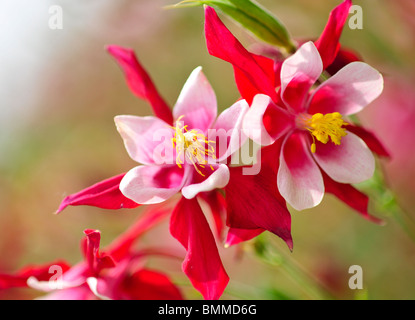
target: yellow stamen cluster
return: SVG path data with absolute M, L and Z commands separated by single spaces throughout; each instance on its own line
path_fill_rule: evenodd
M 305 128 L 311 133 L 313 140 L 311 147 L 311 151 L 314 153 L 316 152 L 316 148 L 315 139 L 325 144 L 329 141 L 329 137 L 335 145 L 340 145 L 341 141 L 341 138 L 347 135 L 347 130 L 342 127 L 347 125 L 347 123 L 343 121 L 341 114 L 337 112 L 325 114 L 317 113 L 313 115 L 305 120 Z
M 180 116 L 176 121 L 176 126 L 172 128 L 175 130 L 175 134 L 172 140 L 173 146 L 176 150 L 176 163 L 181 169 L 186 159 L 193 165 L 195 169 L 200 175 L 205 176 L 201 171 L 200 168 L 205 168 L 205 165 L 208 163 L 207 158 L 215 159 L 216 155 L 215 148 L 211 145 L 216 142 L 208 140 L 207 139 L 204 134 L 198 132 L 197 130 L 193 129 L 189 131 L 187 129 L 187 125 L 183 126 L 180 124 L 181 120 L 184 116 Z M 211 171 L 215 169 L 210 165 Z

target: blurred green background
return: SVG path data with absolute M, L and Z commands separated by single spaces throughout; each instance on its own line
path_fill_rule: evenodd
M 60 258 L 74 264 L 82 259 L 78 244 L 85 228 L 101 229 L 103 247 L 120 234 L 139 216 L 142 209 L 111 211 L 88 207 L 69 207 L 58 216 L 53 214 L 64 197 L 111 176 L 124 172 L 136 165 L 128 156 L 113 123 L 113 117 L 120 114 L 149 115 L 151 110 L 146 103 L 134 97 L 127 87 L 121 71 L 104 49 L 107 44 L 115 44 L 133 48 L 166 100 L 173 106 L 187 77 L 200 64 L 216 92 L 221 109 L 230 106 L 238 97 L 231 66 L 208 55 L 204 41 L 202 8 L 166 10 L 162 7 L 176 3 L 170 0 L 99 0 L 81 1 L 45 0 L 34 2 L 30 0 L 1 0 L 0 7 L 2 49 L 0 56 L 0 272 L 12 272 L 28 264 L 42 264 Z M 220 250 L 231 281 L 223 298 L 274 299 L 315 299 L 329 297 L 339 299 L 367 298 L 372 299 L 415 299 L 415 243 L 396 221 L 388 210 L 371 203 L 371 213 L 386 220 L 387 226 L 377 226 L 365 220 L 331 195 L 326 195 L 322 204 L 316 208 L 302 212 L 292 210 L 293 254 L 276 236 L 266 235 L 265 240 L 271 242 L 301 274 L 292 276 L 284 266 L 272 266 L 259 261 L 252 252 L 251 242 L 239 247 Z M 362 113 L 360 121 L 380 136 L 394 157 L 388 161 L 380 160 L 388 182 L 402 207 L 411 218 L 415 220 L 415 171 L 414 158 L 415 136 L 414 52 L 415 48 L 415 3 L 407 0 L 353 1 L 363 8 L 363 30 L 351 30 L 346 24 L 341 43 L 359 52 L 365 61 L 385 74 L 385 93 Z M 279 17 L 295 39 L 316 39 L 323 29 L 329 13 L 340 1 L 318 0 L 264 0 L 259 2 Z M 201 299 L 181 272 L 179 261 L 151 260 L 151 265 L 167 273 L 182 286 L 186 298 Z M 161 245 L 184 252 L 178 243 L 169 235 L 167 221 L 143 238 L 143 245 Z M 351 290 L 348 286 L 349 277 L 348 270 L 351 265 L 360 265 L 363 269 L 364 290 Z M 47 25 L 51 16 L 48 10 L 54 4 L 63 8 L 63 29 L 53 30 Z M 230 20 L 222 16 L 225 23 L 246 46 L 254 45 L 256 40 Z M 26 289 L 0 292 L 0 299 L 30 299 L 40 294 Z M 318 283 L 323 289 L 314 295 L 303 282 Z

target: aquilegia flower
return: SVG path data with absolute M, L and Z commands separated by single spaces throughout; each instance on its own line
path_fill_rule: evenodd
M 199 193 L 209 191 L 226 186 L 229 180 L 229 170 L 224 161 L 234 152 L 238 150 L 243 140 L 241 136 L 241 128 L 243 116 L 248 108 L 248 104 L 242 99 L 223 112 L 216 120 L 217 108 L 216 96 L 199 66 L 192 73 L 184 86 L 173 111 L 174 122 L 173 126 L 157 117 L 119 116 L 115 117 L 115 122 L 122 137 L 128 153 L 132 159 L 143 165 L 134 168 L 128 172 L 120 182 L 120 190 L 128 198 L 140 204 L 150 204 L 163 202 L 180 191 L 186 199 L 192 199 Z M 230 140 L 225 138 L 229 134 Z
M 177 258 L 170 250 L 153 248 L 133 249 L 133 246 L 145 232 L 161 221 L 169 213 L 164 209 L 158 209 L 149 212 L 141 218 L 124 233 L 107 247 L 104 252 L 100 252 L 100 243 L 101 235 L 100 231 L 88 229 L 84 231 L 85 237 L 81 243 L 81 248 L 85 259 L 72 267 L 63 262 L 55 262 L 42 267 L 27 267 L 13 275 L 0 275 L 0 288 L 23 287 L 28 287 L 49 293 L 40 299 L 61 300 L 87 300 L 104 299 L 127 300 L 146 300 L 151 299 L 176 300 L 183 299 L 181 292 L 165 274 L 145 267 L 145 259 L 152 255 L 162 256 L 168 258 Z
M 199 66 L 194 70 L 184 86 L 176 104 L 172 111 L 157 90 L 148 74 L 141 65 L 132 50 L 110 45 L 107 49 L 123 70 L 129 87 L 135 95 L 149 102 L 156 117 L 116 116 L 115 122 L 131 158 L 142 164 L 123 174 L 107 179 L 79 192 L 68 196 L 63 200 L 57 212 L 60 212 L 70 205 L 89 205 L 107 209 L 134 208 L 140 205 L 164 202 L 179 192 L 183 195 L 173 210 L 170 222 L 170 232 L 183 246 L 187 252 L 183 265 L 183 270 L 197 290 L 201 292 L 205 299 L 218 299 L 222 294 L 229 280 L 221 261 L 214 237 L 199 202 L 199 198 L 207 201 L 212 213 L 218 233 L 222 231 L 223 208 L 220 204 L 222 197 L 217 189 L 222 188 L 228 183 L 230 174 L 226 164 L 230 156 L 239 149 L 246 139 L 242 132 L 242 119 L 249 106 L 244 100 L 240 100 L 217 116 L 217 103 L 215 94 Z
M 360 62 L 348 63 L 356 59 L 342 58 L 336 62 L 340 51 L 339 38 L 351 4 L 350 0 L 346 0 L 331 12 L 329 20 L 322 34 L 314 44 L 308 42 L 295 57 L 287 61 L 275 61 L 269 58 L 251 53 L 245 49 L 220 20 L 213 8 L 205 7 L 205 33 L 208 51 L 212 55 L 231 63 L 234 69 L 236 83 L 241 95 L 251 105 L 255 97 L 260 94 L 257 98 L 257 120 L 251 119 L 254 114 L 250 111 L 245 117 L 246 129 L 254 140 L 259 141 L 263 144 L 269 144 L 275 157 L 273 160 L 280 176 L 280 184 L 285 183 L 280 191 L 295 208 L 302 209 L 316 205 L 325 192 L 331 193 L 370 220 L 380 222 L 367 213 L 369 198 L 349 183 L 363 180 L 363 176 L 357 177 L 356 173 L 347 176 L 345 168 L 331 175 L 338 181 L 334 181 L 324 170 L 320 170 L 313 158 L 315 156 L 322 158 L 324 151 L 336 147 L 343 149 L 352 146 L 350 142 L 362 150 L 358 160 L 346 156 L 338 163 L 344 163 L 345 159 L 355 161 L 362 160 L 361 172 L 367 177 L 373 172 L 373 159 L 365 145 L 378 155 L 388 157 L 389 154 L 378 139 L 369 131 L 360 126 L 354 125 L 343 117 L 359 111 L 379 95 L 382 89 L 382 77 L 376 70 Z M 280 140 L 289 135 L 295 141 L 289 140 L 288 144 L 302 145 L 301 139 L 310 139 L 304 158 L 298 158 L 293 152 L 284 157 L 294 158 L 290 165 L 310 164 L 310 170 L 315 173 L 315 178 L 303 176 L 304 184 L 296 195 L 291 188 L 298 185 L 292 174 L 286 175 L 289 179 L 281 182 L 283 173 L 279 173 L 279 159 L 282 154 Z M 305 130 L 299 143 L 292 129 L 308 123 L 316 127 L 318 115 L 311 117 L 316 113 L 320 113 L 328 121 L 326 114 L 331 113 L 331 117 L 339 119 L 339 115 L 334 112 L 339 112 L 342 117 L 341 121 L 335 120 L 338 124 L 342 123 L 333 139 L 338 142 L 347 130 L 348 136 L 343 139 L 343 146 L 336 146 L 329 136 L 320 136 L 321 140 L 331 140 L 326 144 L 317 140 L 310 130 Z M 323 69 L 333 65 L 333 61 L 337 64 L 330 73 L 348 64 L 348 68 L 339 73 L 329 82 L 323 83 L 319 94 L 312 87 L 320 76 Z M 320 110 L 316 107 L 318 99 L 323 100 L 321 105 L 330 105 L 324 110 Z M 278 108 L 266 107 L 263 99 L 270 101 Z M 296 115 L 311 112 L 310 117 L 301 117 L 296 121 Z M 313 108 L 309 110 L 311 94 L 313 94 Z M 342 79 L 351 83 L 342 88 Z M 310 151 L 315 140 L 316 154 Z M 287 173 L 286 161 L 281 171 Z M 359 70 L 354 74 L 349 74 L 362 66 L 364 70 Z M 335 91 L 329 91 L 340 88 L 338 95 L 334 95 Z M 337 169 L 328 168 L 331 174 Z M 286 70 L 282 76 L 282 64 Z M 336 109 L 336 98 L 340 104 Z M 364 75 L 365 69 L 371 73 Z M 313 130 L 317 135 L 320 131 Z M 363 143 L 356 136 L 365 141 Z M 364 84 L 365 79 L 370 81 Z
M 345 117 L 357 113 L 380 95 L 383 89 L 383 79 L 380 73 L 363 62 L 352 62 L 314 89 L 313 86 L 319 79 L 323 70 L 323 65 L 318 51 L 312 41 L 301 46 L 296 53 L 285 60 L 281 68 L 281 86 L 278 92 L 280 100 L 275 104 L 267 95 L 259 94 L 254 97 L 251 107 L 244 120 L 244 131 L 255 141 L 263 145 L 269 145 L 279 138 L 284 139 L 280 156 L 280 166 L 277 179 L 278 188 L 283 196 L 295 209 L 300 210 L 316 206 L 322 200 L 324 193 L 324 183 L 321 170 L 336 182 L 348 184 L 358 183 L 369 179 L 374 173 L 375 165 L 374 156 L 361 138 L 347 130 L 350 123 Z M 262 130 L 260 135 L 251 134 L 253 128 Z

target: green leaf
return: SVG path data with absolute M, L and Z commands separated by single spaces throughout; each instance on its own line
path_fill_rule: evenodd
M 283 48 L 289 52 L 294 52 L 296 48 L 286 28 L 274 15 L 258 4 L 250 0 L 185 0 L 172 7 L 186 7 L 200 5 L 207 5 L 219 10 L 237 22 L 243 27 L 253 33 L 257 37 L 262 40 L 273 45 Z

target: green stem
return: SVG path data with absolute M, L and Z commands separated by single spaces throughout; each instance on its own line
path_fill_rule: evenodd
M 291 257 L 282 253 L 274 245 L 273 247 L 271 239 L 263 240 L 264 234 L 260 236 L 255 244 L 255 251 L 258 257 L 265 263 L 274 267 L 278 267 L 282 271 L 293 281 L 297 284 L 310 299 L 318 300 L 335 299 L 332 293 L 315 277 L 306 271 Z

